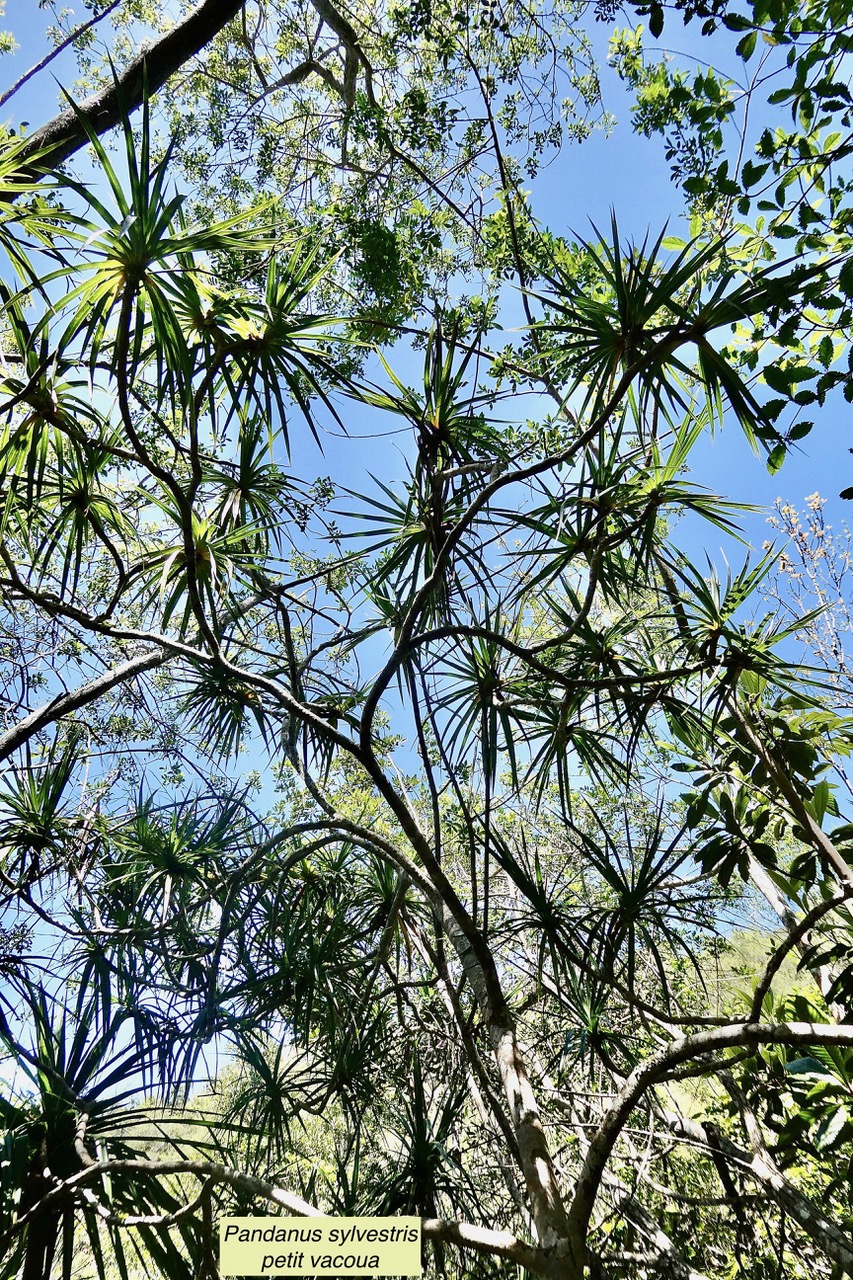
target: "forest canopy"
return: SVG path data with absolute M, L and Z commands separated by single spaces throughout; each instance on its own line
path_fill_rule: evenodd
M 421 1219 L 425 1276 L 623 1280 L 853 1276 L 853 914 L 849 537 L 819 492 L 766 513 L 704 482 L 709 438 L 762 475 L 806 477 L 853 399 L 851 18 L 846 3 L 479 0 L 474 4 L 204 0 L 194 6 L 115 0 L 4 18 L 3 70 L 44 47 L 4 89 L 0 160 L 0 1047 L 0 1271 L 29 1280 L 215 1279 L 223 1215 L 402 1215 Z M 572 230 L 539 179 L 569 185 L 577 155 L 611 133 L 621 148 L 656 145 L 670 174 L 659 224 L 631 238 L 631 196 L 611 164 L 611 222 Z M 61 79 L 56 115 L 24 124 L 19 103 L 49 103 Z M 628 119 L 610 110 L 618 80 Z

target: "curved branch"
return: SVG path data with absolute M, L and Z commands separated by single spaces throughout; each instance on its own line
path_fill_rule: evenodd
M 358 66 L 363 67 L 365 78 L 365 89 L 370 102 L 375 103 L 372 79 L 372 67 L 360 45 L 356 32 L 350 23 L 329 0 L 311 0 L 311 4 L 322 21 L 326 23 L 337 36 L 346 49 L 345 69 L 342 95 L 347 106 L 352 107 L 355 102 L 355 85 Z
M 441 1219 L 423 1219 L 422 1224 L 422 1233 L 428 1239 L 456 1245 L 486 1256 L 505 1258 L 535 1273 L 550 1275 L 554 1265 L 543 1251 L 519 1240 L 508 1232 L 493 1230 L 474 1225 Z
M 213 1162 L 188 1160 L 154 1161 L 143 1159 L 120 1159 L 94 1162 L 67 1179 L 57 1182 L 0 1237 L 0 1250 L 4 1248 L 47 1207 L 99 1176 L 126 1173 L 160 1177 L 171 1174 L 184 1174 L 231 1186 L 277 1205 L 296 1217 L 325 1217 L 322 1210 L 294 1194 L 261 1179 Z M 551 1274 L 553 1264 L 545 1252 L 518 1239 L 507 1232 L 492 1230 L 466 1223 L 439 1219 L 423 1219 L 422 1232 L 426 1238 L 467 1248 L 482 1255 L 509 1259 L 543 1275 Z M 137 1225 L 129 1221 L 124 1225 Z
M 767 1044 L 808 1045 L 812 1044 L 853 1045 L 853 1025 L 797 1023 L 735 1024 L 680 1037 L 638 1066 L 627 1079 L 594 1136 L 576 1184 L 575 1193 L 569 1212 L 575 1249 L 584 1249 L 592 1211 L 605 1168 L 617 1140 L 632 1112 L 646 1092 L 666 1078 L 673 1069 L 683 1063 L 721 1049 Z
M 572 677 L 552 666 L 538 661 L 536 654 L 546 647 L 555 647 L 570 637 L 569 629 L 556 638 L 528 647 L 515 642 L 508 636 L 481 625 L 459 623 L 443 626 L 412 636 L 405 647 L 399 647 L 396 653 L 399 663 L 404 662 L 418 647 L 446 639 L 457 641 L 461 638 L 485 639 L 529 665 L 531 669 L 550 679 L 562 688 L 592 692 L 613 688 L 662 683 L 708 672 L 715 664 L 706 660 L 664 671 L 654 671 L 640 675 L 620 675 L 601 679 Z

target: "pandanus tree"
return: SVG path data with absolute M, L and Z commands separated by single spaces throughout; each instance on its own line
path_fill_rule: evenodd
M 849 1226 L 851 896 L 853 880 L 833 760 L 850 749 L 850 724 L 789 655 L 793 625 L 752 606 L 775 556 L 719 576 L 679 546 L 677 516 L 735 535 L 739 510 L 692 479 L 690 456 L 725 414 L 778 467 L 799 405 L 801 350 L 850 328 L 842 258 L 818 253 L 767 264 L 732 253 L 726 241 L 623 243 L 615 226 L 571 247 L 543 239 L 525 280 L 526 326 L 518 344 L 444 305 L 410 337 L 424 377 L 410 387 L 387 353 L 365 353 L 364 327 L 323 310 L 334 262 L 275 205 L 213 225 L 193 222 L 170 179 L 170 154 L 155 154 L 145 113 L 137 136 L 126 118 L 117 160 L 82 115 L 100 176 L 84 184 L 57 170 L 32 179 L 32 152 L 12 143 L 5 163 L 0 583 L 5 671 L 0 840 L 4 919 L 0 1037 L 11 1062 L 3 1094 L 2 1245 L 6 1275 L 216 1275 L 216 1218 L 223 1213 L 410 1212 L 422 1217 L 427 1269 L 442 1275 L 694 1276 L 778 1258 L 791 1275 L 853 1271 Z M 709 977 L 718 942 L 751 884 L 779 909 L 783 927 L 745 1004 L 721 999 Z M 375 481 L 315 478 L 311 450 L 331 422 L 345 458 L 355 414 L 374 433 L 394 429 L 402 447 Z M 791 953 L 802 955 L 802 985 L 783 1001 L 773 980 Z

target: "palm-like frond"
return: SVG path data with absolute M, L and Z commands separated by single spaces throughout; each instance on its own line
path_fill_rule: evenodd
M 597 269 L 600 283 L 596 296 L 570 276 L 550 275 L 551 293 L 540 298 L 551 314 L 542 325 L 543 340 L 558 339 L 549 356 L 575 389 L 584 388 L 584 409 L 594 416 L 602 411 L 622 375 L 633 375 L 645 395 L 664 412 L 671 406 L 687 411 L 690 404 L 689 388 L 698 372 L 712 420 L 721 418 L 724 396 L 751 443 L 772 450 L 782 438 L 774 423 L 774 413 L 757 399 L 749 379 L 730 355 L 712 345 L 709 337 L 721 329 L 763 314 L 774 314 L 826 275 L 827 264 L 788 261 L 761 268 L 737 283 L 719 242 L 686 244 L 672 260 L 662 260 L 664 232 L 651 244 L 623 247 L 614 217 L 610 237 L 582 247 Z M 696 353 L 696 368 L 690 364 L 691 351 Z
M 24 883 L 51 869 L 51 863 L 62 859 L 72 830 L 68 788 L 78 761 L 78 741 L 74 738 L 64 743 L 57 737 L 41 760 L 28 753 L 25 767 L 13 769 L 0 798 L 0 845 L 7 875 L 19 875 Z

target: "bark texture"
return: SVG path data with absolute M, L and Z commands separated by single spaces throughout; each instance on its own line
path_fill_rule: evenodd
M 44 166 L 54 167 L 68 159 L 88 142 L 88 136 L 81 115 L 99 136 L 111 128 L 141 104 L 145 90 L 150 94 L 159 90 L 175 72 L 205 47 L 242 8 L 244 0 L 202 0 L 186 17 L 138 55 L 113 83 L 82 101 L 76 111 L 70 107 L 31 134 L 21 152 L 20 177 L 36 179 Z
M 143 653 L 119 665 L 75 690 L 59 696 L 31 713 L 0 736 L 0 762 L 4 761 L 42 729 L 97 699 L 115 687 L 146 671 L 162 665 L 168 658 L 160 648 Z

